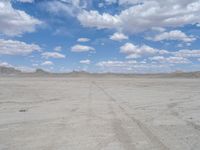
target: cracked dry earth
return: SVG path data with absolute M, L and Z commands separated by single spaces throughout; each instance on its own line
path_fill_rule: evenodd
M 62 78 L 38 78 L 16 78 L 0 78 L 0 150 L 200 150 L 200 79 L 158 78 Z

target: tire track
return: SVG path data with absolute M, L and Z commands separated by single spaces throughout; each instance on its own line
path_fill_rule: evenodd
M 135 123 L 136 123 L 139 128 L 146 136 L 151 142 L 152 144 L 158 148 L 160 149 L 158 150 L 169 150 L 169 149 L 157 136 L 153 134 L 151 130 L 144 124 L 140 121 L 135 118 L 129 114 L 127 112 L 122 106 L 120 106 L 116 99 L 109 94 L 105 89 L 100 86 L 96 84 L 97 83 L 93 81 L 92 83 L 104 93 L 110 100 L 118 106 L 123 113 Z
M 10 101 L 6 101 L 0 102 L 0 104 L 14 104 L 23 105 L 34 104 L 38 104 L 52 102 L 63 101 L 59 98 L 51 98 L 53 99 L 43 100 L 36 101 L 24 102 Z
M 131 137 L 128 132 L 123 126 L 123 121 L 117 118 L 117 114 L 115 112 L 113 106 L 109 103 L 111 102 L 107 101 L 108 105 L 109 113 L 113 116 L 113 120 L 112 118 L 111 123 L 113 130 L 116 139 L 114 140 L 117 140 L 125 150 L 135 150 L 136 148 L 133 142 Z M 101 143 L 101 148 L 99 149 L 105 148 L 110 142 L 114 142 L 113 141 L 107 142 L 109 141 L 105 141 L 102 145 Z M 92 82 L 93 86 L 97 88 L 99 91 L 99 88 L 93 80 Z M 107 98 L 108 96 L 104 94 Z M 100 90 L 101 92 L 103 91 L 101 90 Z

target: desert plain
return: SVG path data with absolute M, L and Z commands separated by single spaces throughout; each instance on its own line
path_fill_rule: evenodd
M 200 78 L 171 78 L 129 77 L 33 77 L 0 77 L 0 150 L 200 150 Z

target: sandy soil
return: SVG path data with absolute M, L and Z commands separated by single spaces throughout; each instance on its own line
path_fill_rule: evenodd
M 200 150 L 200 79 L 152 78 L 54 78 L 15 78 L 0 78 L 0 150 Z

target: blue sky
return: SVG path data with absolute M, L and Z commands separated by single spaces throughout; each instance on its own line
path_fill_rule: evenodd
M 199 37 L 200 33 L 200 0 L 168 0 L 164 1 L 154 0 L 0 0 L 0 66 L 11 66 L 26 71 L 31 71 L 37 68 L 42 68 L 49 71 L 56 72 L 66 72 L 76 70 L 82 70 L 92 72 L 111 72 L 134 73 L 159 72 L 186 71 L 195 71 L 200 70 L 200 41 Z

